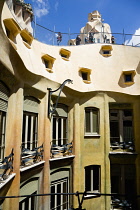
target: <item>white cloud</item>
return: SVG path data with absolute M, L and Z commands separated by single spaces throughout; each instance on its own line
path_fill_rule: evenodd
M 34 12 L 35 16 L 39 18 L 48 14 L 49 12 L 49 5 L 48 0 L 35 0 L 37 1 L 33 0 L 31 1 L 34 2 Z
M 135 32 L 135 33 L 130 40 L 126 40 L 125 43 L 125 45 L 131 45 L 136 46 L 140 46 L 140 28 L 138 28 Z M 139 35 L 139 36 L 138 37 L 138 35 Z

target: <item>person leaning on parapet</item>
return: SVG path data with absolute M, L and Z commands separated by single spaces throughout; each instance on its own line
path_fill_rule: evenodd
M 114 44 L 115 42 L 115 37 L 113 35 L 111 38 L 111 43 Z
M 76 40 L 76 45 L 80 45 L 81 39 L 79 35 L 77 35 Z
M 88 44 L 89 42 L 89 40 L 87 36 L 85 38 L 85 44 Z
M 89 36 L 89 43 L 93 43 L 93 35 L 90 31 Z
M 62 36 L 61 32 L 58 32 L 57 37 L 57 44 L 59 45 L 62 40 Z

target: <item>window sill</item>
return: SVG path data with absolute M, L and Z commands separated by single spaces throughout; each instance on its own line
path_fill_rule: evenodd
M 75 158 L 75 155 L 71 155 L 67 156 L 64 156 L 51 158 L 50 161 L 60 160 L 64 159 Z
M 14 49 L 17 50 L 16 44 L 10 39 L 9 40 Z
M 44 161 L 40 161 L 40 162 L 32 164 L 33 165 L 25 166 L 24 168 L 24 165 L 21 169 L 20 167 L 20 172 L 22 172 L 30 169 L 42 164 L 46 162 Z
M 29 49 L 31 49 L 31 46 L 27 43 L 24 41 L 23 40 L 24 45 Z
M 83 80 L 84 83 L 89 84 L 91 83 L 91 81 L 85 80 Z
M 69 58 L 62 57 L 63 60 L 68 61 L 69 61 Z
M 89 195 L 87 191 L 87 195 L 84 196 L 84 200 L 85 199 L 95 198 L 100 196 L 100 193 L 98 192 L 89 192 Z M 92 193 L 93 193 L 93 194 L 92 195 Z M 94 193 L 95 193 L 95 194 L 94 195 Z
M 131 85 L 135 83 L 132 81 L 130 82 L 126 82 L 123 84 L 127 85 Z
M 113 55 L 111 54 L 102 54 L 102 56 L 107 57 L 109 57 Z
M 100 138 L 100 134 L 85 134 L 84 136 L 85 138 L 90 137 L 96 137 Z
M 12 179 L 14 178 L 16 174 L 14 173 L 10 174 L 12 175 L 8 175 L 8 178 L 6 180 L 0 181 L 0 189 L 5 185 Z
M 50 73 L 53 73 L 53 70 L 48 68 L 45 69 Z

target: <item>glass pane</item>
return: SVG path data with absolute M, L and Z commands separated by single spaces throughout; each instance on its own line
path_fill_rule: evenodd
M 25 135 L 26 121 L 26 115 L 24 113 L 23 118 L 22 131 L 22 148 L 23 148 L 27 147 L 25 145 Z
M 53 144 L 56 144 L 56 140 L 55 142 L 56 138 L 56 118 L 53 118 L 53 135 L 52 133 L 53 139 Z
M 62 124 L 61 126 L 62 122 L 62 119 L 60 117 L 58 120 L 58 145 L 61 146 L 61 138 L 62 140 L 61 128 Z
M 66 209 L 67 207 L 67 195 L 63 195 L 63 208 Z M 63 193 L 67 193 L 67 182 L 64 182 L 63 185 Z
M 125 117 L 132 116 L 132 110 L 124 110 L 124 115 Z
M 90 132 L 90 110 L 86 110 L 86 114 L 85 112 L 86 116 L 85 115 L 86 119 L 86 123 L 85 121 L 86 125 L 86 132 Z
M 63 144 L 66 144 L 67 142 L 66 143 L 67 133 L 66 120 L 64 117 L 63 122 Z
M 57 195 L 57 210 L 60 210 L 61 200 L 61 195 Z M 58 184 L 57 187 L 57 193 L 61 193 L 61 184 Z
M 123 133 L 124 141 L 127 142 L 132 142 L 133 140 L 133 134 L 132 121 L 124 121 L 123 124 Z
M 99 166 L 94 166 L 93 169 L 93 190 L 99 190 Z
M 85 188 L 86 191 L 91 191 L 91 168 L 90 167 L 86 167 L 85 172 L 85 186 L 86 190 Z
M 111 142 L 115 142 L 118 141 L 116 142 L 120 141 L 119 132 L 119 122 L 117 121 L 111 121 L 110 124 L 110 132 Z
M 84 80 L 88 80 L 88 74 L 83 72 L 82 73 L 82 79 Z
M 92 112 L 93 118 L 93 131 L 94 133 L 98 133 L 98 111 L 97 110 L 93 110 Z
M 52 210 L 55 206 L 55 195 L 51 195 L 51 208 Z M 51 186 L 51 193 L 55 193 L 55 186 Z
M 37 143 L 38 133 L 38 117 L 36 116 L 34 116 L 33 121 L 33 148 L 37 147 Z
M 28 132 L 27 143 L 27 147 L 30 151 L 30 143 L 31 129 L 31 116 L 29 114 L 28 119 Z M 31 147 L 32 149 L 32 144 Z

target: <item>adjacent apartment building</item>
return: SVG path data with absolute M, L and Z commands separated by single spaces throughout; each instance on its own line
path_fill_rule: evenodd
M 81 44 L 76 46 L 74 40 L 69 40 L 69 46 L 53 46 L 42 43 L 34 39 L 31 24 L 33 13 L 31 6 L 22 0 L 0 0 L 0 7 L 0 121 L 0 209 L 5 210 L 68 210 L 72 209 L 103 210 L 130 208 L 136 210 L 140 209 L 140 90 L 140 48 L 112 43 L 110 26 L 102 23 L 100 12 L 96 11 L 89 14 L 86 26 L 82 28 L 80 34 Z M 89 41 L 85 45 L 85 38 Z

